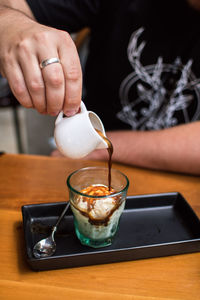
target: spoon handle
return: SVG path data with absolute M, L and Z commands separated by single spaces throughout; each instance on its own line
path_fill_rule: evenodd
M 57 229 L 57 227 L 64 216 L 70 204 L 70 201 L 68 201 L 68 202 L 64 209 L 62 213 L 58 219 L 54 227 L 53 228 L 54 233 Z

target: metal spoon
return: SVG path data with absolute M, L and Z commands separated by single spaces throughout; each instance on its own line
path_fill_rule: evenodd
M 52 232 L 50 236 L 46 238 L 41 240 L 37 243 L 35 245 L 33 249 L 33 254 L 35 257 L 36 258 L 41 258 L 51 256 L 55 253 L 56 249 L 56 244 L 54 239 L 54 235 L 60 222 L 64 216 L 69 206 L 70 202 L 69 201 L 63 211 L 54 227 L 52 228 Z

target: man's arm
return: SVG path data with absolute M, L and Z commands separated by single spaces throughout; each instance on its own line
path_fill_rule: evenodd
M 82 83 L 82 73 L 78 54 L 75 46 L 69 34 L 63 31 L 48 27 L 40 24 L 36 22 L 30 9 L 25 0 L 0 0 L 0 73 L 7 78 L 12 92 L 22 105 L 26 107 L 34 107 L 41 113 L 48 113 L 52 115 L 57 115 L 63 109 L 65 114 L 69 116 L 75 114 L 78 110 L 81 101 Z M 41 70 L 40 65 L 41 61 L 55 57 L 60 58 L 61 64 L 55 63 L 47 66 Z
M 112 142 L 114 147 L 113 160 L 114 161 L 137 166 L 155 169 L 194 174 L 200 175 L 200 121 L 188 124 L 176 126 L 172 128 L 155 131 L 121 131 L 107 132 L 107 136 Z M 87 156 L 87 159 L 96 159 L 105 160 L 108 158 L 106 150 L 97 150 Z

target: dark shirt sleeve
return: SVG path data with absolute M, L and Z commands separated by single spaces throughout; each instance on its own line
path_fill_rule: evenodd
M 26 1 L 35 17 L 38 22 L 45 25 L 57 28 L 58 29 L 65 30 L 69 32 L 75 32 L 85 27 L 91 27 L 94 25 L 101 8 L 100 7 L 103 0 L 43 0 L 26 0 Z

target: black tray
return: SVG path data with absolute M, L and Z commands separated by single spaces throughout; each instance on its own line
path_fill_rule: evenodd
M 96 249 L 81 245 L 75 234 L 71 209 L 68 210 L 65 217 L 61 222 L 55 237 L 57 248 L 56 253 L 52 257 L 37 259 L 33 257 L 32 250 L 35 243 L 39 240 L 47 236 L 50 232 L 51 226 L 55 224 L 58 217 L 66 204 L 65 202 L 30 205 L 22 206 L 23 221 L 27 253 L 27 260 L 33 270 L 46 270 L 81 266 L 125 261 L 148 258 L 195 252 L 200 251 L 200 221 L 182 195 L 178 193 L 166 193 L 164 194 L 156 194 L 127 197 L 126 206 L 121 218 L 119 230 L 112 245 L 107 247 Z

